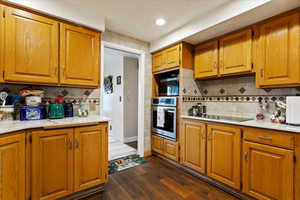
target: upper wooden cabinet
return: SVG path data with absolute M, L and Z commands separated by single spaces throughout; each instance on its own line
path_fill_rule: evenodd
M 49 130 L 45 131 L 43 130 L 37 131 L 32 133 L 32 200 L 50 200 L 57 199 L 72 193 L 73 189 L 73 165 L 74 157 L 72 147 L 73 133 L 73 129 L 62 129 L 58 130 Z
M 84 127 L 75 129 L 75 143 L 74 141 L 75 155 L 74 159 L 75 165 L 74 170 L 75 176 L 74 185 L 75 192 L 83 190 L 106 182 L 108 176 L 107 172 L 108 154 L 107 149 L 108 149 L 107 127 L 99 125 L 98 126 Z
M 175 67 L 179 67 L 180 66 L 181 54 L 181 44 L 178 44 L 174 46 L 158 52 L 153 54 L 152 57 L 153 69 L 152 67 L 153 72 L 156 72 L 163 71 L 171 69 Z
M 198 79 L 212 77 L 214 77 L 218 75 L 218 40 L 202 44 L 196 47 L 195 51 L 194 66 L 194 70 L 195 78 Z
M 4 82 L 4 40 L 5 42 L 4 37 L 4 33 L 5 35 L 4 30 L 5 30 L 4 28 L 5 26 L 4 17 L 2 13 L 4 13 L 4 7 L 2 6 L 0 6 L 0 83 Z
M 294 174 L 293 153 L 292 151 L 270 146 L 249 142 L 243 142 L 243 151 L 244 155 L 243 162 L 243 192 L 254 197 L 259 200 L 290 200 L 294 199 L 293 190 L 294 192 Z
M 65 24 L 61 24 L 60 35 L 60 80 L 61 84 L 66 85 L 92 86 L 96 87 L 99 86 L 100 52 L 100 33 L 88 30 L 83 28 Z
M 25 141 L 25 133 L 19 132 L 21 133 L 14 133 L 14 135 L 4 136 L 0 138 L 0 158 L 1 156 L 0 165 L 0 172 L 1 176 L 0 189 L 1 187 L 0 198 L 2 200 L 25 200 Z
M 208 125 L 207 128 L 207 175 L 215 179 L 236 189 L 240 189 L 241 173 L 241 129 L 222 125 Z
M 58 38 L 58 30 L 59 23 L 54 20 L 17 9 L 7 7 L 5 11 L 5 52 L 4 50 L 5 60 L 4 64 L 5 68 L 5 74 L 4 79 L 8 82 L 34 83 L 49 84 L 58 84 L 58 47 L 59 43 Z
M 219 56 L 220 74 L 223 75 L 238 74 L 246 72 L 251 72 L 252 68 L 252 30 L 250 29 L 246 29 L 246 30 L 232 34 L 231 34 L 220 39 L 220 51 Z
M 260 87 L 282 87 L 300 85 L 300 36 L 300 22 L 299 24 L 300 16 L 299 12 L 293 14 L 270 20 L 262 24 L 258 27 L 259 29 L 258 54 L 257 60 L 259 69 L 257 71 L 257 85 Z
M 181 163 L 186 166 L 191 168 L 199 172 L 204 173 L 206 172 L 206 124 L 204 123 L 189 121 L 183 121 L 181 127 L 180 135 L 181 155 Z

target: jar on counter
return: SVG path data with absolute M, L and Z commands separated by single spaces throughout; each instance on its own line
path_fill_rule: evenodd
M 14 118 L 14 106 L 12 105 L 8 105 L 10 106 L 0 106 L 0 120 L 13 120 Z

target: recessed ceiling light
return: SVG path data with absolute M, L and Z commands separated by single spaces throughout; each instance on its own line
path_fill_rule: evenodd
M 156 21 L 156 25 L 161 26 L 165 25 L 166 24 L 166 20 L 162 18 L 158 18 Z

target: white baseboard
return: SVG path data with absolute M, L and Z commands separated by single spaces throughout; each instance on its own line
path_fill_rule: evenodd
M 123 143 L 127 143 L 137 141 L 138 139 L 138 137 L 136 136 L 132 137 L 128 137 L 123 139 Z

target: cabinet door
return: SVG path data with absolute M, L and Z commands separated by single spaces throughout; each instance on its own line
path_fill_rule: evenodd
M 180 45 L 176 45 L 176 46 L 169 48 L 164 51 L 166 61 L 165 64 L 164 68 L 166 69 L 175 67 L 179 67 L 180 63 Z
M 300 42 L 300 24 L 299 26 L 300 13 L 294 14 L 270 21 L 260 26 L 259 29 L 260 38 L 258 44 L 258 56 L 257 60 L 259 68 L 257 72 L 257 80 L 258 86 L 280 86 L 298 84 L 300 83 L 300 48 L 299 50 Z
M 25 200 L 25 135 L 21 133 L 20 134 L 9 136 L 5 136 L 0 138 L 0 175 L 1 179 L 0 186 L 1 190 L 0 191 L 0 200 Z
M 220 67 L 220 74 L 222 75 L 235 74 L 247 72 L 251 72 L 252 68 L 252 31 L 251 29 L 247 29 L 247 30 L 240 32 L 224 37 L 220 39 L 220 53 L 219 57 Z
M 73 149 L 72 145 L 73 135 L 73 129 L 60 129 L 56 130 L 46 130 L 36 131 L 32 132 L 32 200 L 50 200 L 57 199 L 70 194 L 73 192 L 73 166 L 74 168 L 73 159 Z
M 182 124 L 180 136 L 181 156 L 181 162 L 182 164 L 195 170 L 202 173 L 205 173 L 206 169 L 206 127 L 205 123 L 186 121 L 185 120 Z
M 240 190 L 240 178 L 241 174 L 240 170 L 241 170 L 240 166 L 241 148 L 241 130 L 236 128 L 227 127 L 223 125 L 208 125 L 207 154 L 207 175 L 227 185 Z
M 218 75 L 218 41 L 213 41 L 198 46 L 195 51 L 195 58 L 194 62 L 195 78 L 198 79 L 204 78 L 213 77 Z
M 4 18 L 2 13 L 4 12 L 4 7 L 0 6 L 0 14 L 1 12 L 0 19 L 0 83 L 4 82 L 4 40 L 5 42 L 4 37 L 4 33 L 5 35 L 4 29 L 5 31 L 4 26 Z
M 65 24 L 61 24 L 60 35 L 60 80 L 61 84 L 68 85 L 90 86 L 95 87 L 99 86 L 100 67 L 99 63 L 100 59 L 100 33 L 91 31 L 83 28 Z
M 152 58 L 153 72 L 157 72 L 161 70 L 162 70 L 162 68 L 165 62 L 165 58 L 163 52 L 158 52 L 160 53 L 153 54 Z
M 178 161 L 179 157 L 178 152 L 179 154 L 178 149 L 178 143 L 176 142 L 165 139 L 164 140 L 164 156 L 175 161 Z
M 5 39 L 5 81 L 16 82 L 32 83 L 53 84 L 58 83 L 58 22 L 50 19 L 17 9 L 11 8 L 6 8 Z
M 108 167 L 108 146 L 107 142 L 108 140 L 107 129 L 107 125 L 99 125 L 95 126 L 76 128 L 75 131 L 75 141 L 74 145 L 75 151 L 75 175 L 74 179 L 75 185 L 75 192 L 89 188 L 103 183 L 107 181 Z
M 255 198 L 261 200 L 293 200 L 293 179 L 294 175 L 293 158 L 293 151 L 283 149 L 275 147 L 254 143 L 248 142 L 244 142 L 243 145 L 244 158 L 243 159 L 243 192 L 254 197 Z
M 151 140 L 152 147 L 152 151 L 162 154 L 164 153 L 164 139 L 158 136 L 154 135 L 152 135 L 152 142 Z

